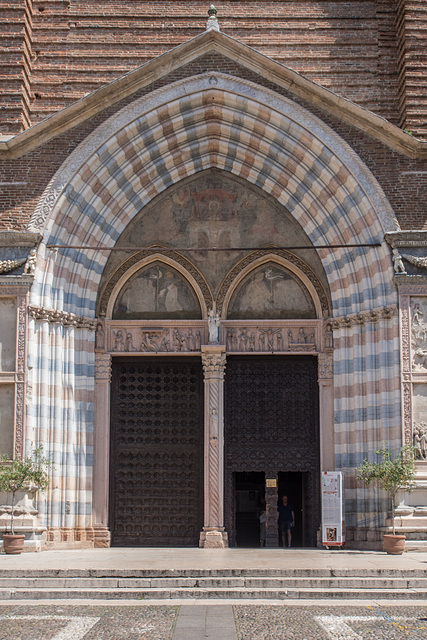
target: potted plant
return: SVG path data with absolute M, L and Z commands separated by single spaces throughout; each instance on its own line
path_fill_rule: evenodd
M 378 457 L 378 461 L 370 462 L 365 459 L 362 464 L 357 470 L 357 479 L 366 485 L 375 484 L 381 489 L 387 492 L 391 500 L 392 510 L 392 528 L 393 534 L 384 534 L 384 549 L 387 553 L 397 555 L 403 553 L 406 537 L 403 535 L 396 535 L 395 530 L 395 501 L 397 492 L 402 488 L 410 492 L 413 488 L 413 481 L 415 476 L 414 449 L 411 445 L 407 445 L 403 446 L 393 460 L 391 453 L 384 443 L 383 447 L 374 452 Z
M 4 549 L 7 554 L 18 554 L 23 550 L 25 537 L 25 534 L 15 534 L 14 527 L 15 504 L 17 491 L 25 490 L 29 490 L 35 493 L 46 489 L 48 485 L 48 471 L 51 466 L 51 461 L 43 455 L 42 446 L 33 450 L 32 455 L 24 459 L 16 458 L 10 461 L 10 457 L 6 454 L 0 454 L 0 493 L 11 493 L 11 512 L 10 533 L 3 534 L 3 543 Z

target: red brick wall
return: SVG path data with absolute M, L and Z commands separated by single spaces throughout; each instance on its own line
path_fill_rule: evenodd
M 398 0 L 399 70 L 399 92 L 401 117 L 400 126 L 417 136 L 427 140 L 427 0 Z
M 209 55 L 165 78 L 160 82 L 141 91 L 47 144 L 18 160 L 0 164 L 0 175 L 5 179 L 18 184 L 0 192 L 0 228 L 24 230 L 37 202 L 52 176 L 72 150 L 98 125 L 126 104 L 155 88 L 189 75 L 193 75 L 213 68 L 248 79 L 271 88 L 294 100 L 317 115 L 327 123 L 353 147 L 377 178 L 390 201 L 403 229 L 427 229 L 427 162 L 411 160 L 398 154 L 354 128 L 341 122 L 337 119 L 309 106 L 300 99 L 296 99 L 285 91 L 272 86 L 267 81 L 216 55 Z
M 16 133 L 30 126 L 31 78 L 32 54 L 32 15 L 31 0 L 0 0 L 0 104 L 0 118 L 1 126 L 0 133 Z
M 395 27 L 396 9 L 394 0 L 271 0 L 217 0 L 218 18 L 222 31 L 308 77 L 321 85 L 394 122 L 398 123 L 397 46 Z M 202 32 L 205 28 L 209 3 L 205 0 L 190 1 L 92 0 L 27 0 L 33 4 L 33 50 L 31 122 L 35 123 L 79 99 L 86 94 Z M 16 0 L 12 3 L 0 0 L 5 5 L 24 6 L 24 0 Z M 21 123 L 17 122 L 14 131 L 20 130 Z M 5 103 L 11 99 L 5 93 Z

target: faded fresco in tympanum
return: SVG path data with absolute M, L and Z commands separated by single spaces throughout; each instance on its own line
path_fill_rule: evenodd
M 312 244 L 297 221 L 285 209 L 255 186 L 228 174 L 224 171 L 208 170 L 184 180 L 178 184 L 172 186 L 142 210 L 123 232 L 115 248 L 125 247 L 140 248 L 159 246 L 181 252 L 203 275 L 215 296 L 224 279 L 232 268 L 251 251 L 255 251 L 262 247 L 308 247 Z M 323 267 L 315 251 L 305 248 L 294 252 L 322 277 Z M 106 280 L 129 254 L 115 250 L 110 257 L 102 279 Z
M 201 318 L 201 311 L 197 296 L 187 281 L 176 271 L 168 265 L 158 262 L 142 269 L 129 279 L 119 294 L 113 309 L 113 319 L 196 319 Z
M 227 316 L 230 319 L 246 318 L 251 319 L 276 319 L 315 318 L 316 314 L 313 302 L 308 292 L 302 284 L 296 280 L 294 276 L 284 268 L 273 263 L 268 263 L 247 276 L 238 287 L 231 299 Z

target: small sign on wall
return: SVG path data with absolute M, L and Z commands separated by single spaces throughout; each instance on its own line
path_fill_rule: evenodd
M 275 479 L 266 479 L 266 487 L 269 488 L 276 488 L 277 486 L 277 480 Z
M 335 546 L 342 546 L 345 541 L 345 533 L 343 513 L 343 477 L 342 472 L 323 472 L 321 476 L 322 500 L 322 543 L 324 547 Z

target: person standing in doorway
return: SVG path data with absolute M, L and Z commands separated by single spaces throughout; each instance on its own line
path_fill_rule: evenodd
M 291 540 L 292 536 L 291 531 L 292 527 L 295 525 L 295 521 L 294 508 L 292 504 L 288 502 L 288 496 L 283 494 L 281 504 L 278 505 L 279 521 L 280 531 L 282 536 L 283 546 L 284 548 L 288 547 L 289 549 L 291 546 Z

